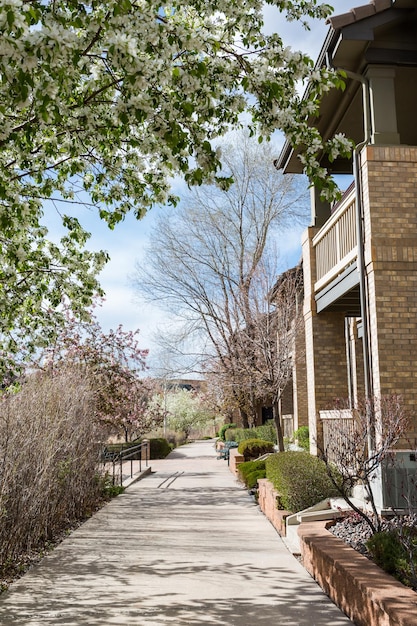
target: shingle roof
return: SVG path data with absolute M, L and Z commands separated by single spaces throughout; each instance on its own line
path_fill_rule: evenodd
M 336 15 L 328 19 L 327 22 L 336 30 L 343 27 L 366 18 L 390 8 L 392 5 L 392 0 L 372 0 L 369 4 L 358 6 L 360 7 L 353 8 L 347 13 Z

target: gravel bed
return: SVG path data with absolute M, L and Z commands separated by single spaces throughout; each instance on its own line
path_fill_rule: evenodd
M 357 514 L 352 514 L 334 524 L 329 530 L 332 534 L 341 539 L 347 544 L 362 554 L 370 558 L 369 552 L 366 547 L 366 542 L 373 535 L 369 525 Z M 398 516 L 391 519 L 384 520 L 382 524 L 382 530 L 387 531 L 404 528 L 417 528 L 417 513 L 405 516 Z
M 337 522 L 329 528 L 329 531 L 337 537 L 343 540 L 347 544 L 365 556 L 369 556 L 368 551 L 365 544 L 372 534 L 370 527 L 364 520 L 358 519 L 354 516 L 349 516 Z

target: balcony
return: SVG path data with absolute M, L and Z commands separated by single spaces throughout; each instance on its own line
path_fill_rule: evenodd
M 351 186 L 336 207 L 331 217 L 315 236 L 313 240 L 316 256 L 316 276 L 315 291 L 317 292 L 329 283 L 356 259 L 357 253 L 357 248 L 355 188 Z
M 356 217 L 355 186 L 351 185 L 335 208 L 334 212 L 324 226 L 318 231 L 313 239 L 313 248 L 315 252 L 316 264 L 316 280 L 314 288 L 318 312 L 325 309 L 334 308 L 344 309 L 354 315 L 358 314 L 359 300 L 358 292 L 359 276 L 357 270 L 357 240 Z

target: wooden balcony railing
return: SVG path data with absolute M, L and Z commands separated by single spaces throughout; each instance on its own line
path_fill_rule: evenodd
M 347 191 L 330 218 L 313 238 L 313 245 L 316 255 L 316 276 L 315 291 L 319 290 L 335 278 L 354 261 L 357 255 L 357 244 L 355 194 L 355 190 L 353 186 Z

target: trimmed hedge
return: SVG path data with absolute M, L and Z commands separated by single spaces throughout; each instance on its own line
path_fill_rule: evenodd
M 288 451 L 272 455 L 266 459 L 266 478 L 271 481 L 280 496 L 280 503 L 283 509 L 295 512 L 303 510 L 327 498 L 338 495 L 327 474 L 325 464 L 322 460 L 303 451 Z
M 167 439 L 158 437 L 149 439 L 150 449 L 150 459 L 163 459 L 171 452 L 174 446 L 169 443 Z M 143 442 L 139 439 L 134 441 L 114 444 L 107 444 L 106 449 L 112 453 L 117 453 L 134 447 Z M 139 450 L 132 458 L 132 460 L 140 459 L 141 451 Z
M 276 445 L 277 441 L 277 434 L 275 425 L 273 420 L 267 420 L 264 424 L 256 427 L 255 429 L 257 437 L 264 440 L 273 441 Z
M 225 434 L 228 429 L 232 428 L 236 428 L 236 426 L 237 425 L 228 423 L 229 424 L 225 424 L 220 428 L 219 433 L 219 438 L 223 441 L 227 440 Z
M 172 451 L 172 447 L 169 443 L 166 438 L 149 438 L 150 448 L 150 459 L 163 459 Z
M 274 452 L 274 443 L 272 442 L 259 439 L 249 439 L 240 442 L 238 449 L 239 454 L 243 455 L 246 461 L 252 459 L 256 459 L 261 456 L 265 454 Z
M 277 438 L 275 426 L 272 420 L 268 420 L 265 424 L 250 429 L 246 429 L 234 427 L 225 433 L 225 440 L 235 441 L 239 443 L 242 441 L 255 438 L 277 443 Z
M 266 474 L 265 467 L 265 460 L 257 460 L 253 461 L 250 461 L 239 464 L 237 468 L 238 470 L 239 479 L 243 482 L 248 489 L 256 487 L 258 478 L 265 478 Z
M 257 436 L 254 429 L 244 429 L 235 427 L 226 431 L 225 436 L 226 441 L 235 441 L 239 443 L 242 441 L 249 439 L 252 439 Z

